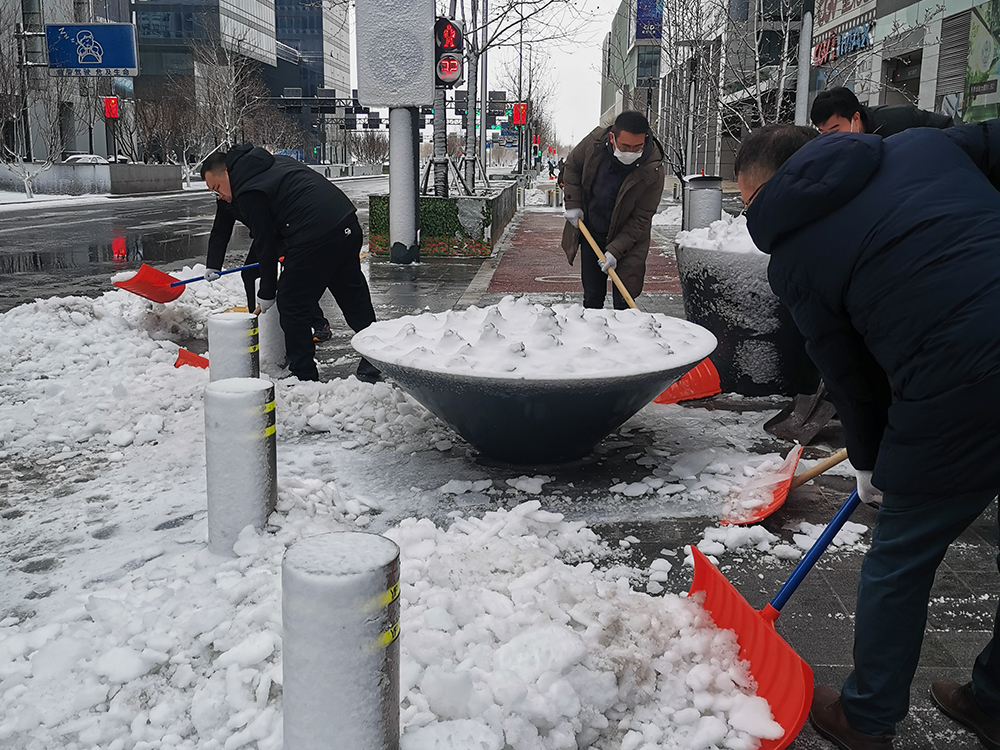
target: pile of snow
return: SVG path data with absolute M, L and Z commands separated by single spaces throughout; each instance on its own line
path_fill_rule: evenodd
M 578 304 L 546 306 L 529 302 L 527 298 L 507 296 L 495 305 L 411 316 L 376 323 L 352 337 L 352 346 L 370 360 L 436 372 L 496 378 L 561 380 L 630 375 L 671 369 L 704 359 L 715 347 L 716 339 L 709 331 L 681 319 L 635 310 L 588 310 Z M 641 349 L 643 356 L 634 356 Z
M 722 218 L 707 227 L 686 231 L 679 232 L 676 237 L 677 243 L 686 248 L 693 248 L 724 251 L 734 253 L 752 253 L 764 256 L 757 248 L 752 239 L 746 226 L 746 217 L 741 215 L 734 217 L 724 212 Z
M 732 632 L 713 629 L 704 612 L 692 601 L 671 594 L 656 600 L 630 590 L 627 580 L 595 569 L 592 562 L 607 553 L 591 531 L 545 510 L 535 501 L 477 519 L 459 519 L 447 532 L 426 521 L 406 521 L 387 535 L 401 546 L 404 609 L 410 631 L 402 637 L 404 664 L 402 677 L 404 750 L 468 747 L 499 748 L 641 747 L 664 748 L 755 747 L 754 737 L 774 737 L 782 734 L 763 699 L 752 697 L 746 666 L 732 659 L 736 646 Z
M 535 188 L 529 188 L 525 190 L 524 197 L 524 202 L 526 206 L 548 206 L 548 191 Z
M 172 367 L 178 347 L 167 336 L 204 337 L 208 315 L 242 302 L 242 284 L 234 276 L 190 286 L 176 302 L 161 306 L 116 289 L 97 299 L 68 298 L 37 301 L 0 316 L 0 456 L 11 468 L 2 554 L 14 563 L 4 577 L 0 636 L 0 745 L 11 750 L 156 747 L 166 750 L 277 749 L 281 744 L 280 562 L 285 549 L 300 537 L 367 527 L 393 538 L 402 548 L 402 650 L 403 750 L 470 747 L 552 750 L 575 747 L 683 750 L 748 749 L 778 732 L 738 660 L 732 634 L 715 630 L 697 603 L 674 593 L 655 598 L 630 589 L 628 581 L 648 577 L 647 592 L 656 593 L 675 566 L 669 549 L 642 570 L 627 568 L 584 524 L 549 509 L 560 503 L 581 515 L 584 502 L 551 475 L 530 475 L 475 463 L 450 447 L 461 440 L 397 387 L 347 379 L 323 383 L 277 382 L 278 503 L 264 534 L 245 528 L 230 560 L 211 556 L 205 548 L 204 369 Z M 651 474 L 640 483 L 614 482 L 612 495 L 637 504 L 649 500 L 649 516 L 706 515 L 724 504 L 714 482 L 738 487 L 746 466 L 765 460 L 748 452 L 760 428 L 735 414 L 672 406 L 649 406 L 621 434 L 640 427 L 655 434 L 654 445 L 634 456 Z M 468 501 L 493 507 L 452 516 L 449 523 L 412 518 Z M 710 532 L 726 552 L 739 534 L 762 533 L 732 527 Z M 691 457 L 724 439 L 733 453 Z M 792 544 L 819 532 L 800 525 Z M 630 359 L 645 360 L 646 343 L 630 352 Z M 604 488 L 592 507 L 609 508 Z M 773 552 L 782 542 L 760 537 Z
M 652 224 L 655 226 L 662 226 L 666 225 L 673 226 L 678 226 L 682 224 L 683 210 L 682 205 L 670 205 L 663 210 L 652 217 Z
M 797 560 L 810 549 L 827 527 L 827 524 L 814 524 L 803 521 L 797 521 L 786 526 L 793 534 L 793 544 L 788 544 L 761 526 L 737 526 L 707 527 L 696 547 L 718 566 L 722 555 L 736 551 L 753 551 L 784 560 Z M 866 525 L 847 521 L 829 545 L 832 549 L 862 551 L 867 550 L 867 543 L 861 538 L 869 531 Z M 685 564 L 692 565 L 689 553 Z

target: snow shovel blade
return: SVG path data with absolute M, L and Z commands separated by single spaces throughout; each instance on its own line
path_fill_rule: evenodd
M 773 620 L 769 621 L 750 605 L 717 568 L 693 545 L 691 549 L 694 559 L 694 577 L 689 596 L 701 592 L 705 594 L 704 607 L 718 628 L 735 631 L 739 648 L 739 657 L 749 663 L 751 674 L 757 684 L 757 695 L 768 701 L 774 719 L 784 730 L 782 737 L 776 740 L 761 740 L 760 750 L 781 750 L 791 743 L 804 725 L 811 705 L 814 682 L 811 667 L 774 631 Z
M 806 446 L 835 414 L 837 410 L 833 404 L 823 399 L 825 388 L 821 381 L 814 395 L 799 394 L 794 397 L 793 402 L 764 424 L 765 431 L 780 438 Z
M 171 286 L 177 279 L 146 264 L 142 264 L 138 272 L 131 278 L 121 281 L 114 281 L 113 285 L 155 302 L 164 303 L 172 301 L 179 297 L 186 288 L 182 285 L 174 287 Z
M 775 473 L 768 477 L 759 478 L 742 489 L 740 494 L 751 500 L 757 500 L 751 496 L 756 492 L 760 496 L 764 496 L 766 501 L 755 507 L 736 510 L 719 520 L 722 525 L 748 525 L 764 520 L 780 508 L 787 498 L 803 448 L 800 444 L 790 451 L 782 465 Z
M 834 517 L 807 552 L 774 598 L 760 611 L 754 610 L 735 588 L 695 546 L 691 547 L 694 563 L 694 577 L 689 595 L 705 593 L 703 605 L 718 628 L 734 630 L 740 650 L 740 658 L 748 662 L 751 674 L 757 683 L 757 695 L 768 700 L 774 720 L 785 730 L 780 740 L 761 740 L 761 750 L 781 750 L 789 745 L 804 725 L 810 709 L 813 691 L 813 678 L 811 668 L 776 632 L 773 624 L 781 610 L 860 503 L 856 489 L 838 510 Z
M 670 404 L 713 396 L 721 392 L 719 373 L 709 359 L 707 358 L 700 363 L 654 399 L 655 404 Z

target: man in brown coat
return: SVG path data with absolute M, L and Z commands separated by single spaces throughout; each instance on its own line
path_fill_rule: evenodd
M 581 253 L 581 274 L 584 293 L 584 308 L 602 308 L 606 297 L 608 270 L 614 267 L 633 300 L 642 292 L 646 260 L 650 246 L 651 220 L 659 205 L 664 185 L 663 154 L 659 144 L 651 133 L 647 119 L 640 112 L 626 111 L 618 116 L 611 128 L 596 128 L 572 151 L 565 164 L 564 174 L 565 218 L 568 223 L 564 228 L 562 247 L 570 263 Z M 606 256 L 606 261 L 602 264 L 576 227 L 581 218 Z M 618 290 L 613 288 L 614 309 L 625 309 L 627 304 Z

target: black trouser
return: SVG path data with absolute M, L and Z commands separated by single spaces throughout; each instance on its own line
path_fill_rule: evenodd
M 588 308 L 599 309 L 603 308 L 607 292 L 607 286 L 610 276 L 601 270 L 597 256 L 590 244 L 586 241 L 581 245 L 579 253 L 581 260 L 581 275 L 584 294 L 583 307 Z M 628 305 L 617 288 L 613 285 L 612 292 L 614 310 L 620 310 L 628 309 Z M 606 245 L 606 238 L 593 233 L 594 241 L 603 252 Z
M 884 494 L 872 534 L 872 545 L 862 561 L 855 620 L 854 669 L 842 688 L 841 703 L 849 723 L 860 732 L 890 736 L 908 711 L 910 687 L 918 663 L 927 617 L 928 600 L 936 572 L 950 544 L 990 505 L 997 493 L 993 490 L 953 495 L 923 496 Z M 993 651 L 1000 639 L 1000 608 L 994 620 L 993 637 L 976 660 L 972 670 L 973 694 L 983 710 L 994 718 L 1000 717 L 1000 654 Z M 991 592 L 976 590 L 976 596 Z
M 252 312 L 256 306 L 256 282 L 260 277 L 260 269 L 257 267 L 244 269 L 241 274 L 245 289 L 248 304 L 247 309 Z M 328 324 L 318 300 L 312 312 L 311 324 L 313 329 L 319 329 L 324 327 Z M 243 265 L 250 265 L 258 262 L 254 246 L 251 245 Z
M 324 244 L 287 253 L 277 287 L 277 302 L 291 373 L 301 380 L 318 380 L 318 371 L 314 360 L 315 350 L 311 327 L 312 311 L 325 290 L 330 290 L 350 327 L 356 332 L 368 327 L 376 320 L 368 285 L 361 268 L 359 255 L 363 239 L 361 227 L 356 214 L 352 214 Z

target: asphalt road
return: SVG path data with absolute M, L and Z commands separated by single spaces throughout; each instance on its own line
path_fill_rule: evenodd
M 125 270 L 137 269 L 144 262 L 168 272 L 196 262 L 204 262 L 215 209 L 215 198 L 206 191 L 194 191 L 181 194 L 136 197 L 108 198 L 91 204 L 59 206 L 48 203 L 41 207 L 30 204 L 5 205 L 0 216 L 0 313 L 37 298 L 74 295 L 97 296 L 110 288 L 110 276 Z M 388 192 L 387 176 L 334 180 L 358 207 L 362 225 L 367 229 L 368 195 Z M 230 246 L 229 262 L 239 261 L 250 240 L 244 227 L 238 226 Z

